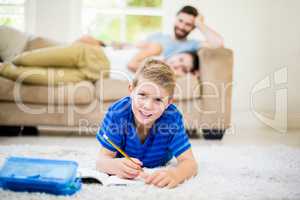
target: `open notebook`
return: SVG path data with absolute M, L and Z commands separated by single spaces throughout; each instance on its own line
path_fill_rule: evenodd
M 123 179 L 116 176 L 115 175 L 111 176 L 105 173 L 100 172 L 96 170 L 87 168 L 79 168 L 78 170 L 78 174 L 77 176 L 82 178 L 82 182 L 85 183 L 96 183 L 100 184 L 104 186 L 120 186 L 139 185 L 143 185 L 144 183 L 144 181 L 140 178 L 132 179 L 134 180 Z M 150 174 L 152 173 L 159 168 L 150 169 L 148 168 L 143 168 L 145 172 Z

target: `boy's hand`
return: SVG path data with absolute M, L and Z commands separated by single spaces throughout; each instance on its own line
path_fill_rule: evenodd
M 175 172 L 174 169 L 170 168 L 165 168 L 167 169 L 162 169 L 153 173 L 149 175 L 143 174 L 143 177 L 146 184 L 150 184 L 154 185 L 158 187 L 165 187 L 172 188 L 176 187 L 179 183 L 178 177 L 177 177 Z
M 115 161 L 115 174 L 119 177 L 121 178 L 132 179 L 136 178 L 140 174 L 142 167 L 142 163 L 140 160 L 133 158 L 131 158 L 135 163 L 125 158 L 116 158 Z M 136 163 L 138 164 L 135 164 Z

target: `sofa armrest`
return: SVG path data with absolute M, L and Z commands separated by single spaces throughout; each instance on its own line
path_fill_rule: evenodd
M 200 72 L 201 102 L 201 109 L 200 116 L 206 124 L 202 124 L 202 129 L 221 129 L 223 130 L 229 127 L 231 122 L 232 87 L 233 65 L 233 52 L 229 49 L 223 48 L 211 49 L 207 48 L 203 48 L 198 52 L 201 64 Z
M 0 46 L 0 57 L 2 61 L 10 61 L 17 55 L 23 52 L 24 49 L 29 38 L 28 34 L 19 31 L 13 28 L 6 26 L 0 26 L 0 41 L 1 39 Z

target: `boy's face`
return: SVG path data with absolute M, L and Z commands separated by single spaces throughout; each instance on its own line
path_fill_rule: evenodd
M 164 111 L 170 104 L 172 100 L 166 90 L 158 85 L 142 77 L 139 78 L 138 84 L 134 89 L 132 85 L 129 86 L 129 90 L 131 94 L 132 102 L 132 110 L 134 114 L 135 120 L 138 124 L 147 127 L 152 126 L 156 119 L 160 117 Z

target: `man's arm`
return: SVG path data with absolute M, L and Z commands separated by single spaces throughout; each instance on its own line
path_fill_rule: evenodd
M 202 33 L 205 37 L 206 38 L 206 42 L 203 43 L 202 46 L 207 47 L 217 48 L 218 47 L 223 47 L 224 45 L 224 41 L 221 35 L 208 26 L 204 23 L 204 18 L 203 16 L 199 14 L 199 15 L 196 19 L 196 26 Z
M 146 58 L 152 56 L 156 56 L 161 54 L 162 48 L 160 44 L 159 43 L 145 42 L 140 42 L 142 43 L 138 43 L 136 46 L 139 50 L 139 52 L 129 61 L 128 66 L 129 69 L 134 72 L 137 70 L 141 62 Z

